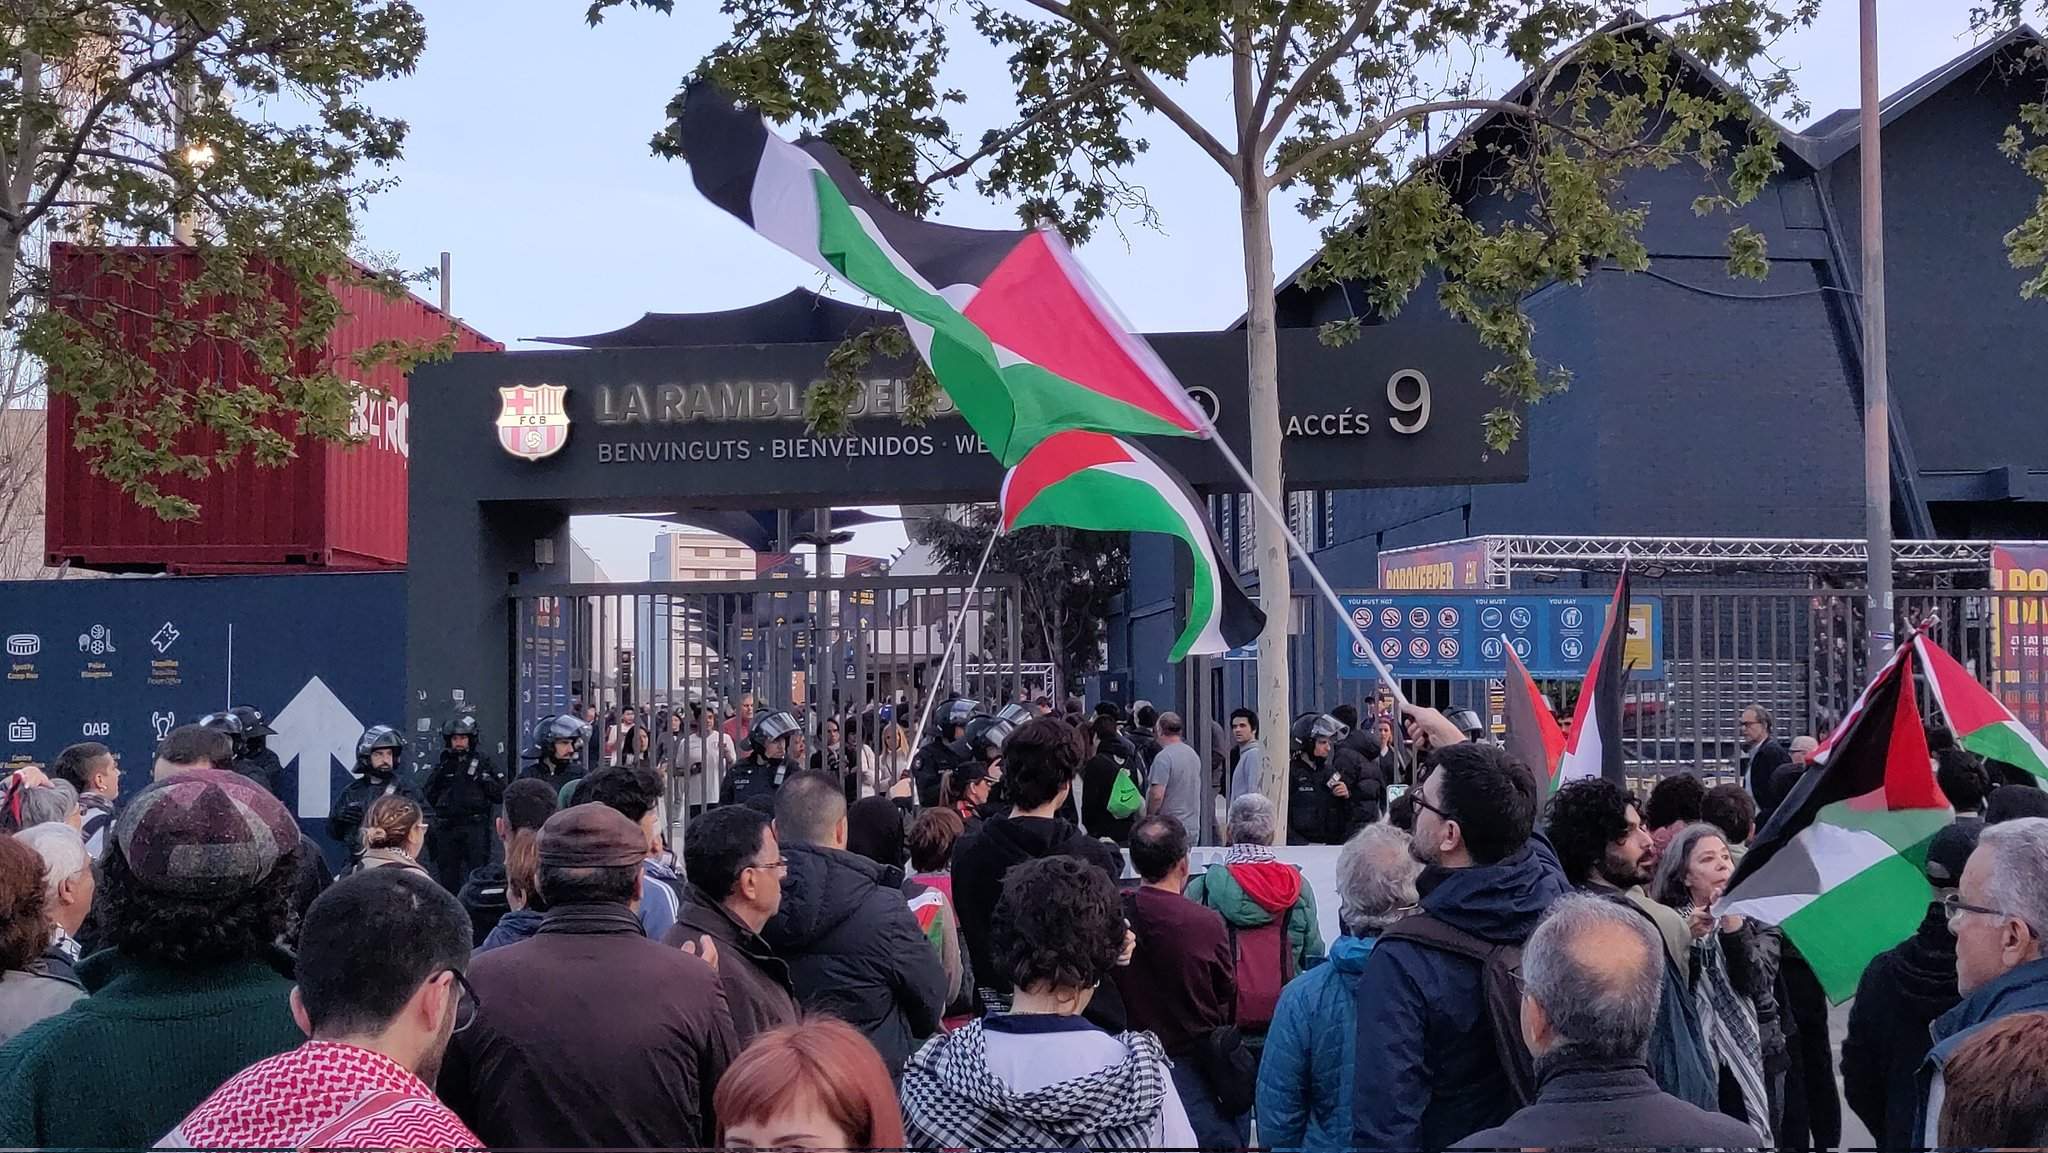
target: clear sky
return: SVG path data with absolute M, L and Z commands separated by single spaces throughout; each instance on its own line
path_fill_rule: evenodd
M 738 307 L 819 282 L 812 272 L 696 197 L 684 164 L 652 156 L 647 145 L 683 75 L 726 30 L 709 0 L 677 0 L 675 16 L 619 10 L 595 30 L 584 25 L 582 0 L 413 0 L 426 15 L 430 41 L 417 73 L 374 90 L 375 107 L 412 125 L 398 187 L 372 203 L 364 243 L 413 270 L 433 265 L 442 249 L 452 252 L 454 310 L 468 322 L 509 344 L 537 336 L 581 334 L 618 327 L 649 311 L 683 312 Z M 1230 323 L 1245 309 L 1234 190 L 1219 169 L 1170 125 L 1151 117 L 1140 122 L 1152 147 L 1133 171 L 1160 214 L 1159 229 L 1106 230 L 1081 250 L 1084 262 L 1135 325 L 1143 331 L 1210 329 Z M 1879 0 L 1882 86 L 1887 93 L 1969 48 L 1968 0 Z M 1816 116 L 1857 101 L 1856 5 L 1853 0 L 1824 0 L 1817 26 L 1778 46 Z M 963 26 L 955 36 L 957 84 L 971 100 L 955 117 L 969 139 L 1003 119 L 1009 91 L 1002 59 Z M 616 578 L 643 579 L 654 525 L 603 516 L 578 520 L 577 536 Z M 1282 276 L 1313 255 L 1318 227 L 1292 211 L 1276 213 L 1275 264 Z M 951 194 L 938 216 L 949 223 L 998 227 L 1015 224 L 1009 207 L 980 201 L 965 187 Z M 1227 82 L 1221 73 L 1195 75 L 1191 87 L 1218 98 L 1188 102 L 1211 125 L 1227 120 Z M 893 525 L 863 530 L 854 550 L 887 556 L 903 539 Z

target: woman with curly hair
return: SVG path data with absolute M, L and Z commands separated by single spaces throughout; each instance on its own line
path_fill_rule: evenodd
M 1007 875 L 992 920 L 991 952 L 1015 990 L 1010 1012 L 985 1017 L 929 1041 L 906 1065 L 901 1092 L 907 1143 L 914 1148 L 1192 1148 L 1197 1140 L 1171 1080 L 1169 1063 L 1159 1042 L 1150 1032 L 1108 1034 L 1080 1016 L 1113 967 L 1127 962 L 1131 943 L 1116 886 L 1102 870 L 1071 857 L 1051 856 L 1016 865 Z

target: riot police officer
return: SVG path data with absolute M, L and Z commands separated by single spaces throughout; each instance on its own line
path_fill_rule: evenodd
M 390 726 L 377 725 L 367 729 L 358 740 L 355 769 L 356 779 L 343 788 L 336 800 L 327 821 L 328 836 L 343 845 L 352 855 L 361 852 L 358 834 L 369 805 L 381 795 L 401 794 L 419 805 L 431 829 L 434 811 L 415 784 L 401 769 L 399 759 L 404 750 L 404 739 Z
M 520 776 L 541 779 L 558 791 L 585 775 L 586 765 L 584 751 L 591 727 L 571 713 L 543 718 L 536 728 L 534 746 L 529 751 L 531 762 L 522 769 Z
M 927 736 L 927 742 L 913 760 L 910 770 L 917 786 L 918 802 L 921 807 L 933 807 L 940 803 L 940 788 L 945 774 L 966 763 L 967 751 L 962 743 L 969 721 L 985 713 L 977 701 L 956 694 L 938 705 L 934 712 L 931 731 Z
M 786 711 L 775 710 L 757 714 L 748 734 L 749 753 L 729 769 L 719 794 L 726 804 L 743 804 L 753 796 L 774 794 L 792 769 L 787 756 L 789 739 L 799 728 L 796 718 Z
M 1298 717 L 1291 731 L 1290 791 L 1288 821 L 1288 844 L 1342 844 L 1347 829 L 1352 794 L 1351 783 L 1331 765 L 1332 748 L 1348 734 L 1348 727 L 1330 714 L 1308 714 Z
M 507 781 L 505 775 L 488 755 L 477 748 L 478 725 L 474 715 L 464 712 L 451 717 L 442 727 L 443 749 L 427 780 L 423 793 L 439 818 L 429 831 L 432 858 L 438 879 L 451 892 L 459 892 L 470 871 L 489 862 L 491 851 L 491 822 L 496 806 L 502 802 Z
M 274 795 L 281 797 L 283 767 L 276 753 L 267 748 L 267 737 L 276 734 L 258 709 L 245 705 L 231 708 L 229 713 L 240 720 L 242 732 L 240 749 L 233 765 L 234 771 L 260 783 Z

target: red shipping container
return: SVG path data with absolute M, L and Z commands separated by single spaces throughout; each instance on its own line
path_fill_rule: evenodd
M 201 479 L 162 478 L 161 489 L 199 505 L 197 519 L 167 522 L 91 471 L 85 457 L 74 449 L 75 401 L 53 393 L 48 411 L 45 548 L 51 564 L 117 571 L 247 571 L 247 566 L 384 569 L 404 567 L 407 545 L 409 384 L 393 364 L 358 369 L 353 356 L 383 341 L 434 343 L 449 330 L 442 311 L 410 295 L 390 299 L 364 286 L 343 286 L 336 291 L 343 313 L 323 347 L 300 351 L 299 372 L 308 374 L 323 366 L 388 396 L 363 395 L 351 426 L 364 443 L 347 446 L 299 438 L 294 458 L 273 469 L 246 459 Z M 198 255 L 182 248 L 104 248 L 57 244 L 51 250 L 51 281 L 55 306 L 82 317 L 113 306 L 149 317 L 180 306 L 179 292 L 198 272 Z M 152 361 L 167 388 L 189 389 L 200 381 L 261 382 L 261 373 L 232 343 L 195 342 L 185 353 L 168 361 L 148 350 L 138 324 L 122 326 L 135 337 L 133 351 Z M 457 352 L 502 351 L 504 346 L 457 321 Z M 288 325 L 298 322 L 299 307 L 293 287 L 281 276 L 278 291 Z M 207 451 L 216 438 L 194 432 L 179 444 L 180 451 Z

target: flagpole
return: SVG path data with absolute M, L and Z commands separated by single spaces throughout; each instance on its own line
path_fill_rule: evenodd
M 985 569 L 991 558 L 994 545 L 1001 534 L 1001 529 L 998 525 L 992 532 L 972 578 L 960 611 L 956 616 L 941 656 L 938 672 L 934 679 L 933 690 L 925 694 L 918 726 L 914 731 L 913 740 L 920 740 L 927 729 L 939 687 L 943 684 L 952 651 L 967 616 L 975 602 Z
M 1397 707 L 1404 712 L 1413 708 L 1398 682 L 1346 610 L 1341 600 L 1294 533 L 1288 529 L 1285 517 L 1253 480 L 1247 468 L 1204 412 L 1202 422 L 1208 438 L 1220 451 L 1240 480 L 1286 541 L 1295 557 L 1303 564 L 1316 588 L 1333 609 L 1352 639 L 1355 648 L 1365 654 L 1383 684 L 1389 687 Z M 1291 611 L 1291 606 L 1280 606 L 1280 611 Z

